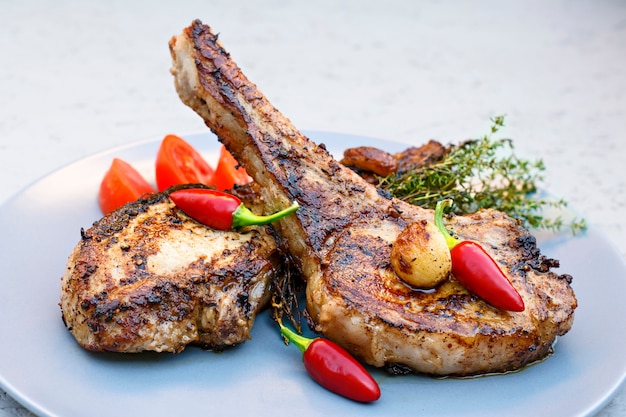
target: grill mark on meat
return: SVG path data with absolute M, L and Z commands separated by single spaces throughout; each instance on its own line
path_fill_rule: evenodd
M 390 245 L 409 222 L 433 219 L 433 213 L 391 198 L 333 159 L 323 146 L 315 144 L 299 132 L 240 71 L 207 25 L 195 20 L 191 26 L 170 41 L 175 86 L 182 101 L 196 111 L 260 186 L 266 211 L 277 211 L 295 198 L 302 208 L 274 225 L 307 279 L 307 319 L 315 330 L 334 340 L 369 364 L 442 375 L 462 375 L 513 370 L 547 355 L 556 336 L 564 334 L 570 329 L 577 303 L 568 280 L 549 271 L 556 263 L 541 256 L 529 233 L 518 222 L 495 210 L 485 210 L 471 216 L 458 216 L 450 219 L 450 228 L 459 238 L 479 241 L 495 259 L 525 300 L 526 311 L 519 313 L 499 311 L 466 291 L 452 276 L 433 291 L 418 291 L 400 282 L 389 265 Z
M 81 239 L 68 259 L 67 270 L 62 278 L 61 303 L 63 321 L 81 346 L 96 351 L 135 352 L 146 350 L 179 352 L 189 344 L 197 344 L 207 349 L 220 350 L 246 341 L 249 337 L 256 315 L 267 304 L 273 279 L 280 272 L 278 251 L 273 233 L 269 227 L 249 227 L 240 232 L 213 230 L 196 222 L 177 209 L 165 193 L 159 193 L 126 205 L 104 217 L 87 230 L 81 230 Z M 242 197 L 253 197 L 256 193 L 242 190 Z

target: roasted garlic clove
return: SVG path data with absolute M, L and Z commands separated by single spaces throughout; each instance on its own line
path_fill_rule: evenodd
M 433 288 L 445 279 L 451 271 L 451 261 L 450 252 L 443 235 L 432 222 L 421 220 L 410 224 L 400 233 L 392 246 L 391 257 L 391 264 L 396 274 L 406 283 L 418 288 Z

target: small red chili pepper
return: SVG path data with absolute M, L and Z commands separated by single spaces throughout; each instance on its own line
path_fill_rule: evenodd
M 518 312 L 524 311 L 525 307 L 523 300 L 519 294 L 490 255 L 478 243 L 471 241 L 460 241 L 452 237 L 445 228 L 442 220 L 444 208 L 451 204 L 451 199 L 438 202 L 435 212 L 435 223 L 443 234 L 450 249 L 452 264 L 452 273 L 457 280 L 471 292 L 495 307 L 505 310 Z
M 303 354 L 303 360 L 305 368 L 311 377 L 319 384 L 330 391 L 352 400 L 363 402 L 372 402 L 378 400 L 381 394 L 380 389 L 376 381 L 362 365 L 343 348 L 330 340 L 322 338 L 309 339 L 280 324 L 281 333 L 290 341 L 300 349 Z
M 184 189 L 175 191 L 170 194 L 172 201 L 184 212 L 192 218 L 199 222 L 215 229 L 224 230 L 228 230 L 244 226 L 268 224 L 285 216 L 297 210 L 299 206 L 296 201 L 289 207 L 283 210 L 268 216 L 260 216 L 253 213 L 236 197 L 231 194 L 211 189 L 197 188 L 191 189 Z

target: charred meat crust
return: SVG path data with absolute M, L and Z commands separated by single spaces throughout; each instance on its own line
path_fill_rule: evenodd
M 173 56 L 177 55 L 177 48 L 185 48 L 184 52 L 195 56 L 193 69 L 174 66 L 173 71 L 182 101 L 199 111 L 207 125 L 230 150 L 242 160 L 256 160 L 255 167 L 248 168 L 257 174 L 252 176 L 264 189 L 269 211 L 275 211 L 288 205 L 289 201 L 296 200 L 300 202 L 301 207 L 296 214 L 299 224 L 289 222 L 289 227 L 303 227 L 306 231 L 306 245 L 314 249 L 307 254 L 314 254 L 323 250 L 325 241 L 336 231 L 347 227 L 353 219 L 346 213 L 355 213 L 356 217 L 362 210 L 360 201 L 370 199 L 357 174 L 351 179 L 345 179 L 345 167 L 333 159 L 323 145 L 314 144 L 292 125 L 290 121 L 274 108 L 256 86 L 248 81 L 223 47 L 209 27 L 196 20 L 184 33 L 192 42 L 193 50 L 189 50 L 191 45 L 177 45 L 177 37 L 169 41 Z M 334 180 L 336 187 L 334 195 L 330 199 L 323 184 Z M 186 90 L 186 82 L 198 83 L 197 88 Z M 210 111 L 215 106 L 223 107 L 223 111 Z M 249 143 L 243 140 L 242 135 L 252 139 Z M 280 139 L 288 136 L 289 142 Z
M 566 333 L 571 326 L 577 302 L 567 276 L 559 276 L 549 271 L 557 262 L 542 257 L 533 240 L 519 223 L 494 210 L 485 210 L 474 215 L 451 218 L 448 225 L 460 238 L 479 241 L 496 260 L 524 299 L 527 309 L 520 313 L 501 312 L 471 295 L 451 276 L 433 291 L 422 292 L 409 288 L 395 277 L 389 263 L 390 247 L 397 235 L 410 222 L 433 219 L 433 213 L 391 198 L 333 159 L 323 146 L 311 142 L 271 105 L 255 85 L 248 81 L 209 28 L 197 20 L 170 42 L 176 88 L 183 102 L 195 110 L 261 187 L 266 210 L 271 211 L 285 207 L 292 198 L 301 206 L 297 213 L 278 222 L 277 229 L 294 259 L 298 260 L 307 284 L 307 313 L 314 329 L 337 342 L 369 364 L 381 367 L 391 364 L 437 375 L 462 375 L 513 370 L 547 355 L 556 336 Z
M 410 147 L 407 149 L 394 155 L 398 162 L 397 174 L 402 174 L 409 171 L 421 168 L 441 160 L 449 153 L 451 147 L 445 147 L 439 142 L 431 140 L 425 144 L 418 147 Z
M 434 291 L 415 289 L 398 280 L 389 264 L 390 243 L 370 231 L 356 228 L 344 231 L 335 241 L 335 245 L 322 269 L 327 293 L 324 300 L 341 300 L 345 314 L 351 311 L 363 312 L 368 324 L 362 327 L 369 333 L 368 338 L 377 339 L 376 329 L 384 328 L 389 340 L 402 340 L 427 353 L 435 343 L 439 343 L 439 353 L 434 357 L 428 354 L 423 356 L 422 372 L 441 374 L 439 367 L 444 365 L 433 362 L 447 354 L 455 360 L 455 364 L 446 366 L 450 374 L 463 375 L 514 370 L 548 355 L 552 348 L 554 335 L 562 335 L 569 330 L 576 305 L 560 305 L 560 300 L 570 298 L 570 289 L 558 283 L 569 278 L 545 270 L 545 265 L 554 265 L 554 260 L 539 256 L 543 261 L 538 264 L 535 258 L 538 250 L 533 244 L 527 243 L 526 248 L 519 251 L 519 242 L 532 242 L 532 238 L 515 220 L 487 211 L 482 213 L 483 219 L 474 219 L 478 223 L 457 226 L 457 234 L 466 239 L 477 238 L 481 228 L 473 229 L 482 221 L 493 216 L 499 219 L 501 230 L 495 234 L 498 240 L 491 240 L 489 250 L 516 286 L 530 290 L 543 299 L 543 303 L 529 303 L 530 311 L 523 315 L 504 312 L 496 309 L 469 293 L 452 277 Z M 376 358 L 369 361 L 378 366 L 398 365 L 401 369 L 406 364 L 369 351 L 370 344 L 345 341 L 351 351 L 361 357 Z M 327 316 L 322 313 L 316 325 L 337 340 L 343 339 L 339 313 Z M 558 310 L 560 317 L 555 317 L 553 310 Z M 530 295 L 528 291 L 522 291 L 526 298 Z M 422 335 L 414 340 L 413 335 Z
M 268 301 L 273 279 L 280 270 L 280 260 L 273 233 L 269 228 L 251 227 L 242 232 L 215 231 L 192 220 L 174 206 L 165 193 L 159 193 L 126 205 L 94 223 L 89 229 L 81 231 L 81 239 L 68 259 L 67 272 L 62 278 L 61 307 L 64 322 L 81 346 L 92 351 L 136 352 L 145 350 L 179 352 L 189 344 L 197 344 L 208 349 L 220 350 L 246 341 L 257 314 Z
M 344 150 L 343 158 L 340 162 L 344 165 L 362 172 L 371 172 L 380 176 L 388 176 L 398 170 L 398 162 L 396 158 L 390 154 L 377 148 L 368 146 L 362 146 Z
M 366 178 L 369 183 L 376 184 L 376 179 L 370 176 L 387 176 L 393 174 L 402 175 L 408 172 L 414 171 L 440 161 L 450 152 L 451 146 L 445 147 L 439 142 L 431 140 L 426 143 L 418 147 L 412 146 L 402 151 L 392 155 L 382 150 L 368 146 L 355 147 L 344 150 L 344 156 L 340 162 Z

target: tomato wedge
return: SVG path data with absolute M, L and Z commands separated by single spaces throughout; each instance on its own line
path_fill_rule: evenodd
M 136 200 L 140 197 L 145 194 L 153 193 L 155 190 L 142 176 L 136 169 L 126 162 L 118 158 L 114 158 L 110 167 L 106 173 L 101 183 L 98 196 L 99 205 L 102 212 L 106 214 L 125 204 Z
M 251 178 L 243 167 L 239 166 L 239 164 L 226 148 L 222 145 L 220 150 L 220 154 L 213 181 L 215 186 L 218 190 L 227 190 L 232 189 L 234 185 L 243 185 L 251 182 Z
M 156 182 L 158 190 L 161 191 L 173 185 L 193 183 L 199 183 L 207 185 L 213 185 L 213 178 L 214 170 L 200 154 L 200 153 L 181 137 L 172 134 L 165 136 L 157 152 L 156 165 Z

